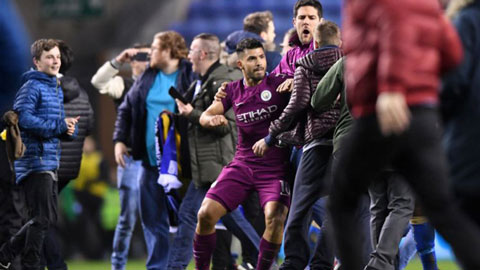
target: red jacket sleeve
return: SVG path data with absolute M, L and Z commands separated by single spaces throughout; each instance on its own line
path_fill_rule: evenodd
M 377 35 L 379 47 L 378 66 L 377 70 L 378 86 L 378 92 L 400 92 L 405 93 L 405 82 L 409 65 L 409 53 L 415 40 L 415 30 L 406 21 L 408 11 L 396 8 L 395 1 L 381 1 L 374 9 L 371 20 L 377 19 L 372 27 L 377 29 Z
M 445 16 L 442 16 L 441 21 L 443 25 L 444 33 L 442 42 L 440 50 L 441 52 L 441 72 L 445 73 L 450 70 L 459 65 L 462 60 L 463 54 L 462 45 L 460 40 L 456 31 L 452 25 Z

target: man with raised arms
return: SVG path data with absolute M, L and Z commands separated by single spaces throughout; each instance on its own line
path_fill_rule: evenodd
M 213 103 L 202 115 L 200 119 L 200 124 L 205 127 L 214 127 L 227 124 L 227 120 L 223 114 L 232 107 L 234 112 L 238 129 L 238 142 L 234 160 L 226 166 L 208 192 L 198 213 L 198 221 L 194 242 L 194 253 L 196 269 L 201 270 L 209 269 L 211 255 L 215 247 L 215 225 L 218 220 L 227 213 L 237 208 L 252 191 L 257 191 L 265 214 L 266 228 L 260 243 L 260 251 L 256 269 L 261 270 L 269 269 L 280 247 L 282 240 L 284 224 L 289 204 L 289 196 L 284 187 L 286 187 L 286 170 L 288 162 L 289 152 L 288 148 L 268 147 L 264 139 L 268 135 L 269 124 L 278 117 L 288 102 L 288 95 L 276 93 L 276 88 L 287 79 L 282 75 L 265 75 L 266 65 L 265 53 L 262 45 L 259 41 L 252 39 L 245 39 L 238 44 L 236 50 L 239 58 L 237 63 L 243 74 L 243 79 L 228 84 L 225 90 L 227 95 L 222 101 Z

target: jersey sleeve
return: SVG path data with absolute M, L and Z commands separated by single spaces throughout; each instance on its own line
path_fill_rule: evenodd
M 267 84 L 273 85 L 271 86 L 275 89 L 277 89 L 279 85 L 280 85 L 288 79 L 291 78 L 293 78 L 293 76 L 289 76 L 285 74 L 279 73 L 270 73 L 268 77 L 269 83 Z
M 227 92 L 227 96 L 221 100 L 224 110 L 224 112 L 226 112 L 232 107 L 233 91 L 233 83 L 228 83 L 225 89 L 226 94 Z

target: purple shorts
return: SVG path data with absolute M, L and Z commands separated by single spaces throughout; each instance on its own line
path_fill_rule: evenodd
M 282 192 L 282 182 L 287 185 L 285 174 L 285 169 L 281 166 L 259 166 L 235 159 L 225 167 L 223 169 L 216 181 L 212 185 L 205 196 L 220 203 L 229 211 L 233 211 L 247 198 L 252 191 L 258 191 L 260 202 L 262 209 L 268 201 L 277 201 L 283 204 L 288 208 L 290 204 L 290 198 L 289 194 Z

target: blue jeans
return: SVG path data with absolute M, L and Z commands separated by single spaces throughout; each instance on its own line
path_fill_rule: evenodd
M 189 186 L 179 210 L 179 224 L 177 233 L 174 240 L 170 256 L 168 262 L 168 270 L 181 270 L 186 269 L 193 255 L 193 241 L 195 230 L 197 223 L 197 214 L 203 200 L 209 188 L 196 188 L 192 180 Z M 222 217 L 222 222 L 242 243 L 242 245 L 247 244 L 252 248 L 258 250 L 260 238 L 250 223 L 246 219 L 238 208 Z
M 169 225 L 167 204 L 166 196 L 163 187 L 157 183 L 158 176 L 159 176 L 157 168 L 143 166 L 142 164 L 139 185 L 140 215 L 148 254 L 146 264 L 147 270 L 162 270 L 166 269 L 167 265 L 169 250 Z
M 113 242 L 113 250 L 111 260 L 112 266 L 112 270 L 124 270 L 128 258 L 128 254 L 131 237 L 136 223 L 139 205 L 138 194 L 138 184 L 140 173 L 141 161 L 135 161 L 130 157 L 125 156 L 126 165 L 125 169 L 118 165 L 117 170 L 117 185 L 119 190 L 120 204 L 121 211 L 115 231 Z
M 417 251 L 416 244 L 414 237 L 413 230 L 409 224 L 409 229 L 407 234 L 402 240 L 400 244 L 398 256 L 398 270 L 403 270 L 407 266 L 409 262 L 415 255 Z

